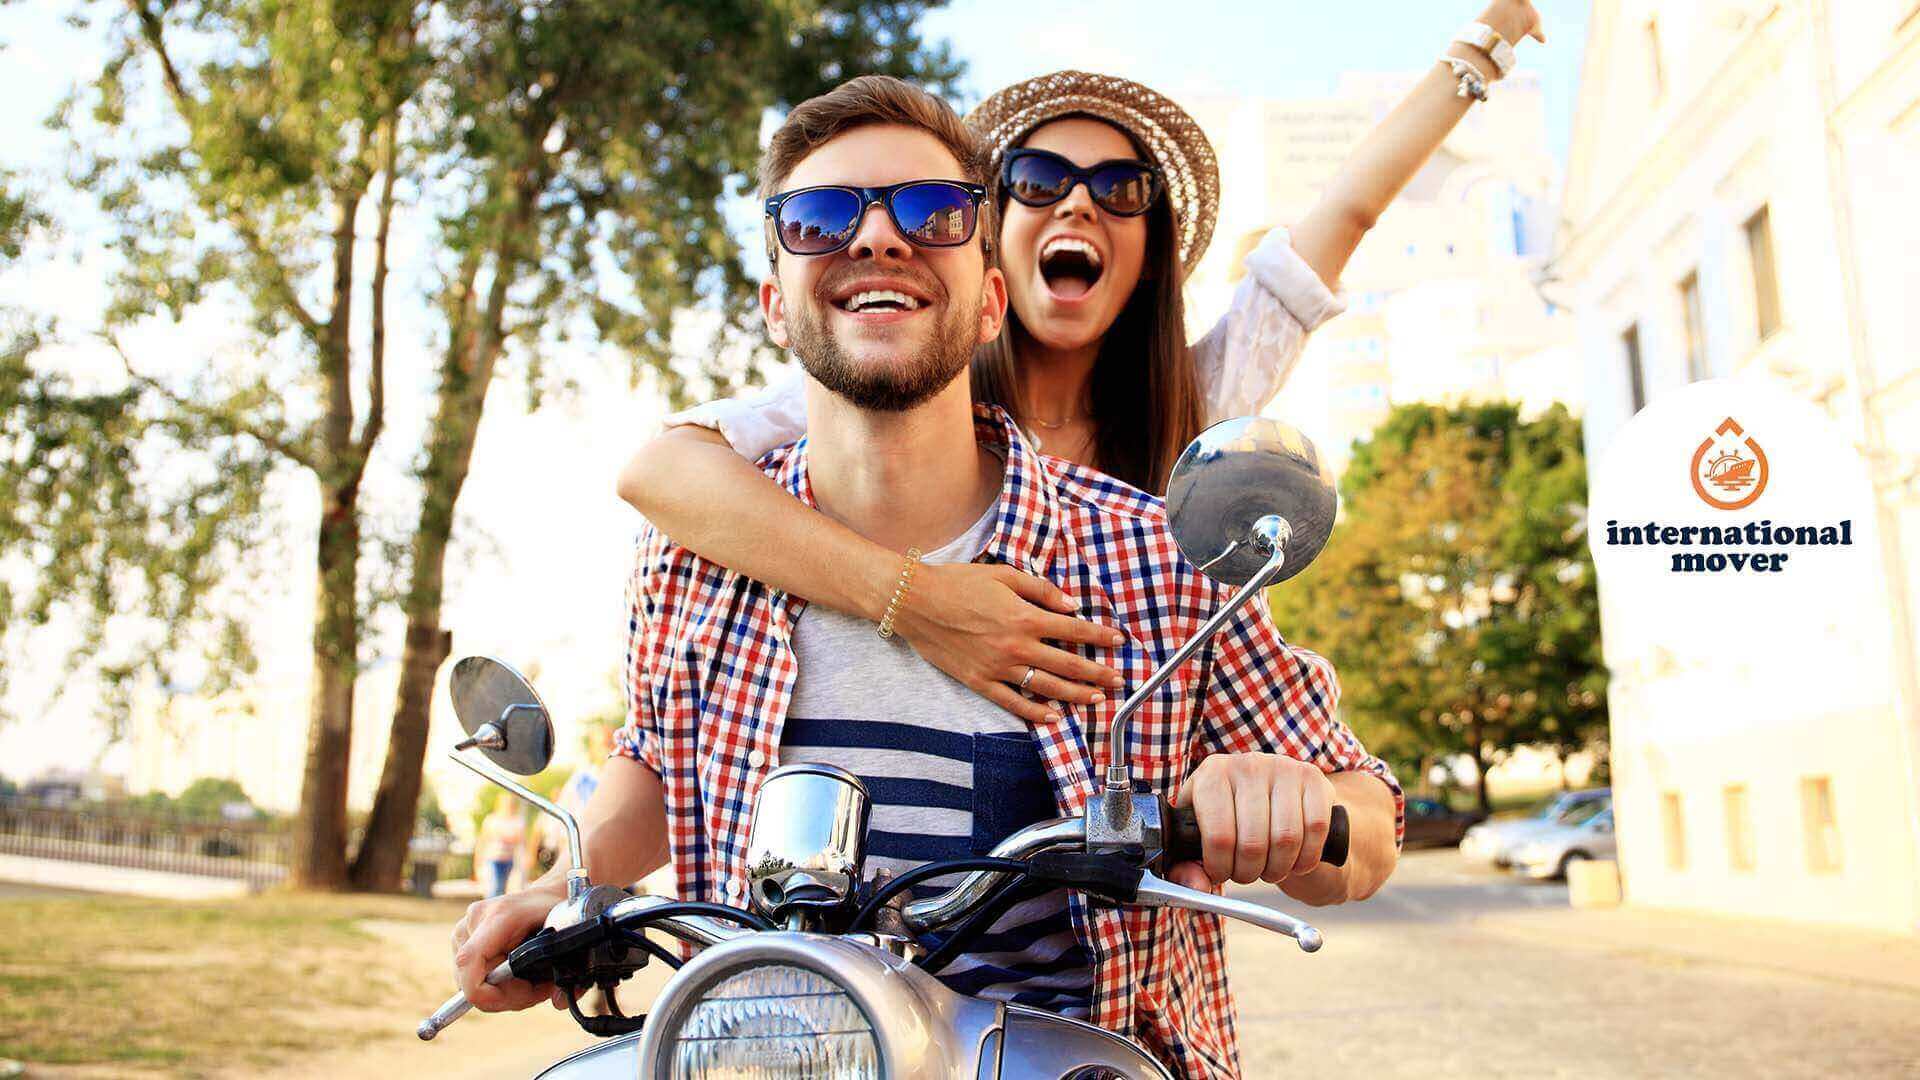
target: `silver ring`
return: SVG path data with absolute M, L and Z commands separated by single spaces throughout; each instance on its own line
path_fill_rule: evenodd
M 1018 688 L 1022 691 L 1026 690 L 1036 674 L 1036 670 L 1033 666 L 1029 666 L 1024 676 L 1020 682 Z

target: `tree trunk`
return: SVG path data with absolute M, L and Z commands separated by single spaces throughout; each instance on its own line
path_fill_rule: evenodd
M 469 471 L 487 388 L 501 345 L 498 333 L 462 334 L 457 331 L 445 362 L 427 460 L 422 472 L 423 499 L 414 534 L 411 579 L 405 605 L 408 619 L 403 670 L 385 762 L 369 828 L 352 871 L 355 888 L 379 891 L 397 890 L 417 810 L 435 674 L 451 651 L 451 634 L 440 627 L 445 562 L 455 518 L 455 508 Z
M 1483 814 L 1491 815 L 1492 810 L 1488 781 L 1489 757 L 1481 726 L 1477 721 L 1470 725 L 1470 738 L 1476 765 L 1478 810 Z
M 451 652 L 451 634 L 430 625 L 414 625 L 410 619 L 405 641 L 400 681 L 386 756 L 372 811 L 351 872 L 352 887 L 362 891 L 397 892 L 401 890 L 422 787 L 422 767 L 427 746 L 431 702 L 437 671 Z
M 347 796 L 358 629 L 356 598 L 359 532 L 354 489 L 331 488 L 323 483 L 323 511 L 318 543 L 309 738 L 299 812 L 293 831 L 289 882 L 297 888 L 335 890 L 346 882 Z
M 382 891 L 397 890 L 417 810 L 429 723 L 434 675 L 451 650 L 451 634 L 440 627 L 445 562 L 455 518 L 455 507 L 468 473 L 491 377 L 504 344 L 502 329 L 508 288 L 531 215 L 533 190 L 521 188 L 494 251 L 494 278 L 483 308 L 472 291 L 479 264 L 471 260 L 460 272 L 457 301 L 447 309 L 457 315 L 443 360 L 435 414 L 422 473 L 423 500 L 414 536 L 411 579 L 405 604 L 408 620 L 403 671 L 381 780 L 369 826 L 352 871 L 355 888 Z

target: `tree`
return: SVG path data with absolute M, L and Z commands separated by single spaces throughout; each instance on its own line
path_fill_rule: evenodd
M 261 494 L 270 475 L 303 471 L 319 492 L 310 728 L 290 879 L 301 887 L 397 888 L 418 799 L 430 691 L 452 642 L 440 619 L 447 553 L 489 386 L 503 357 L 517 353 L 536 392 L 553 343 L 584 336 L 619 347 L 681 398 L 687 374 L 667 363 L 676 314 L 705 301 L 726 337 L 749 346 L 750 281 L 722 211 L 746 190 L 764 110 L 814 94 L 856 71 L 888 71 L 944 86 L 959 70 L 944 49 L 926 49 L 912 28 L 933 0 L 710 0 L 636 4 L 628 0 L 413 0 L 131 0 L 99 8 L 113 48 L 98 78 L 76 92 L 54 122 L 76 132 L 77 175 L 111 224 L 118 265 L 103 337 L 125 364 L 124 386 L 86 387 L 32 365 L 39 335 L 11 336 L 0 353 L 0 447 L 33 467 L 0 485 L 0 551 L 29 559 L 36 587 L 0 606 L 41 622 L 61 603 L 85 614 L 88 635 L 76 655 L 94 658 L 111 690 L 203 644 L 216 681 L 247 672 L 246 611 L 222 611 L 214 597 L 275 524 Z M 370 537 L 360 502 L 369 459 L 385 428 L 390 237 L 410 203 L 432 215 L 436 260 L 422 285 L 443 324 L 431 425 L 416 458 L 422 499 L 412 531 L 395 539 L 407 625 L 391 747 L 360 856 L 348 865 L 345 800 L 354 679 L 372 592 L 361 569 Z M 168 375 L 128 346 L 128 330 L 150 318 L 237 303 L 251 312 L 247 363 L 221 358 L 190 377 Z M 117 615 L 140 615 L 162 632 L 110 659 L 104 627 Z
M 1484 771 L 1513 747 L 1546 743 L 1564 752 L 1605 738 L 1607 720 L 1595 579 L 1585 539 L 1585 467 L 1579 422 L 1558 405 L 1529 422 L 1510 403 L 1450 407 L 1400 406 L 1356 451 L 1342 480 L 1342 516 L 1328 550 L 1300 578 L 1271 594 L 1280 626 L 1333 660 L 1341 676 L 1343 708 L 1368 747 L 1404 768 L 1455 753 L 1469 753 L 1480 767 L 1479 803 L 1491 809 Z
M 197 821 L 221 820 L 225 815 L 227 806 L 237 803 L 251 807 L 252 803 L 238 782 L 228 778 L 202 777 L 190 783 L 173 802 L 173 807 L 180 816 Z
M 765 110 L 817 95 L 855 72 L 883 72 L 944 86 L 959 70 L 943 50 L 925 49 L 912 29 L 929 3 L 856 0 L 795 4 L 755 0 L 641 5 L 615 0 L 531 6 L 512 0 L 463 0 L 446 5 L 454 33 L 433 46 L 441 59 L 430 95 L 440 137 L 424 149 L 436 174 L 463 178 L 441 220 L 447 259 L 434 304 L 447 325 L 431 433 L 420 463 L 422 501 L 411 539 L 402 673 L 383 772 L 352 880 L 361 889 L 398 889 L 418 800 L 434 677 L 453 647 L 440 616 L 457 500 L 465 483 L 489 387 L 508 343 L 518 343 L 537 378 L 542 344 L 582 329 L 629 352 L 636 366 L 663 375 L 671 396 L 682 396 L 685 376 L 669 364 L 676 312 L 717 300 L 726 336 L 759 341 L 753 285 L 724 220 L 728 199 L 746 194 Z
M 290 869 L 295 885 L 333 888 L 346 880 L 346 774 L 361 625 L 362 480 L 385 419 L 385 295 L 402 111 L 427 73 L 415 39 L 426 7 L 383 0 L 210 0 L 190 5 L 130 0 L 105 20 L 112 44 L 100 76 L 68 100 L 56 122 L 73 128 L 84 99 L 95 140 L 80 148 L 76 184 L 92 192 L 110 226 L 118 263 L 102 335 L 126 367 L 124 388 L 87 394 L 33 368 L 14 350 L 6 439 L 26 446 L 33 468 L 0 496 L 26 524 L 0 540 L 39 563 L 38 617 L 62 600 L 86 612 L 90 633 L 81 653 L 98 653 L 104 624 L 113 615 L 139 609 L 168 631 L 151 649 L 107 672 L 122 682 L 136 667 L 157 667 L 210 612 L 212 586 L 261 538 L 264 479 L 276 470 L 302 469 L 319 491 L 321 512 L 316 542 L 309 741 Z M 238 303 L 250 310 L 253 364 L 210 363 L 192 379 L 166 376 L 124 349 L 121 333 L 148 318 L 214 302 Z M 211 637 L 245 660 L 244 629 L 230 616 Z M 356 296 L 369 299 L 369 344 L 355 347 Z M 362 216 L 371 217 L 371 247 L 362 243 Z

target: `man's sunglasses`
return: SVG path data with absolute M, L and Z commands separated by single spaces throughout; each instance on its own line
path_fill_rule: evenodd
M 1065 199 L 1076 184 L 1085 184 L 1092 200 L 1107 212 L 1120 217 L 1134 217 L 1149 210 L 1162 187 L 1159 170 L 1145 162 L 1128 159 L 1109 160 L 1084 169 L 1061 156 L 1045 150 L 1022 148 L 1006 152 L 999 180 L 1005 191 L 1024 206 L 1046 207 Z
M 835 253 L 850 245 L 867 210 L 877 203 L 884 206 L 896 230 L 913 244 L 925 247 L 953 247 L 968 243 L 974 233 L 986 188 L 976 184 L 943 180 L 921 180 L 881 187 L 817 186 L 780 193 L 766 200 L 765 211 L 781 248 L 796 256 L 817 256 Z

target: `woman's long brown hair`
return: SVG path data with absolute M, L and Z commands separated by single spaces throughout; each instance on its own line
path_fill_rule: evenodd
M 1170 199 L 1163 193 L 1149 213 L 1149 231 L 1141 278 L 1115 322 L 1103 336 L 1091 378 L 1091 416 L 1094 426 L 1094 467 L 1152 495 L 1163 495 L 1168 476 L 1178 455 L 1202 429 L 1204 421 L 1191 354 L 1186 343 L 1181 268 L 1174 239 L 1174 223 Z M 974 400 L 1003 406 L 1022 419 L 1031 418 L 1022 401 L 1014 346 L 1026 332 L 1010 307 L 1001 334 L 976 352 L 971 369 Z M 987 223 L 996 230 L 1008 196 L 997 189 L 994 221 Z M 1136 153 L 1148 160 L 1136 143 Z

